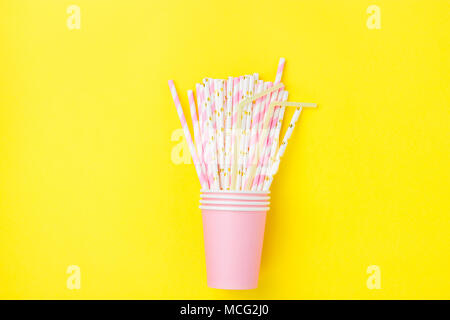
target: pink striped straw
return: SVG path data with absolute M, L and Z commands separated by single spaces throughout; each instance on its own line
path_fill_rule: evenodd
M 239 83 L 240 79 L 238 78 L 234 78 L 233 81 L 233 108 L 232 125 L 232 129 L 235 125 L 237 120 L 237 106 L 239 102 Z
M 261 110 L 262 102 L 264 98 L 264 96 L 262 97 L 257 99 L 255 103 L 255 108 L 253 111 L 251 125 L 251 138 L 249 143 L 250 147 L 254 146 L 257 143 L 258 139 L 259 131 L 258 133 L 259 123 L 260 119 L 262 119 Z M 262 92 L 264 88 L 264 84 L 262 80 L 259 80 L 257 84 L 256 93 L 257 94 L 261 93 Z M 248 163 L 249 162 L 253 161 L 253 157 L 250 155 L 249 159 Z
M 197 83 L 195 87 L 196 89 L 197 104 L 198 114 L 199 125 L 200 141 L 202 153 L 201 155 L 199 154 L 200 159 L 203 163 L 207 162 L 205 160 L 205 143 L 206 137 L 207 135 L 205 131 L 204 126 L 206 115 L 206 111 L 203 106 L 203 100 L 202 85 Z
M 214 97 L 215 83 L 214 79 L 210 78 L 208 78 L 209 88 L 209 93 L 211 106 L 211 110 L 215 118 L 216 110 L 215 99 Z M 216 128 L 216 124 L 214 127 Z M 216 123 L 216 121 L 213 122 Z
M 265 109 L 266 107 L 266 101 L 268 96 L 270 97 L 270 95 L 265 95 L 263 97 L 259 98 L 259 108 L 258 113 L 257 113 L 253 115 L 255 123 L 255 129 L 257 134 L 257 138 L 258 138 L 260 133 L 260 129 L 263 124 L 261 122 L 263 121 Z M 269 84 L 272 85 L 271 83 L 267 82 L 263 82 L 262 90 L 260 91 L 265 91 L 269 89 Z
M 270 122 L 269 128 L 270 128 L 269 134 L 267 138 L 265 147 L 264 147 L 266 155 L 267 155 L 267 153 L 270 149 L 271 148 L 271 144 L 273 140 L 276 126 L 278 122 L 279 112 L 281 108 L 276 106 L 275 107 L 275 108 L 273 116 Z M 280 90 L 278 94 L 278 99 L 276 100 L 279 100 L 284 101 L 280 98 L 284 98 L 284 91 Z M 267 165 L 267 162 L 263 161 L 263 165 Z
M 199 123 L 200 121 L 199 129 L 201 133 L 201 138 L 202 150 L 203 152 L 201 161 L 203 161 L 205 170 L 204 172 L 210 187 L 213 185 L 213 178 L 209 167 L 208 166 L 208 153 L 207 146 L 209 131 L 208 133 L 207 120 L 206 103 L 205 99 L 204 90 L 204 84 L 196 84 L 197 98 L 198 103 Z
M 274 83 L 275 85 L 281 82 L 281 79 L 282 77 L 285 64 L 285 58 L 280 58 L 277 70 L 275 81 Z
M 202 155 L 203 155 L 201 134 L 199 128 L 199 124 L 197 116 L 196 106 L 194 98 L 194 95 L 192 90 L 188 90 L 188 97 L 190 108 L 191 117 L 193 125 L 195 142 L 195 146 L 197 147 L 197 151 L 199 156 L 200 165 L 203 173 L 206 175 L 206 168 L 203 159 Z M 208 184 L 209 185 L 208 181 L 206 181 Z
M 209 169 L 208 165 L 209 165 L 207 157 L 208 157 L 208 140 L 209 134 L 207 114 L 207 105 L 205 92 L 205 88 L 203 84 L 199 84 L 199 91 L 201 103 L 201 124 L 202 138 L 202 142 L 203 156 L 204 162 L 207 168 L 209 173 Z M 212 184 L 212 177 L 211 175 L 211 180 L 209 174 L 208 176 L 210 187 Z
M 275 85 L 281 82 L 282 77 L 285 65 L 285 58 L 280 58 L 279 63 L 277 69 L 275 81 L 274 83 Z M 269 155 L 266 154 L 266 158 L 264 160 L 263 174 L 260 178 L 259 183 L 262 183 L 264 187 L 264 179 L 268 179 L 264 176 L 270 168 L 270 164 L 268 163 L 270 160 Z M 279 135 L 280 131 L 273 133 L 271 140 L 267 148 L 271 150 L 278 147 Z M 284 108 L 282 108 L 282 112 L 279 107 L 279 110 L 277 115 L 278 119 L 275 119 L 275 122 L 279 122 L 280 127 L 284 117 Z M 287 101 L 287 95 L 285 99 L 282 100 Z M 258 184 L 258 189 L 262 188 Z M 284 98 L 282 95 L 281 98 Z M 282 99 L 277 99 L 280 100 Z
M 259 112 L 253 115 L 256 119 L 255 127 L 256 133 L 256 141 L 252 140 L 251 144 L 256 143 L 251 153 L 253 152 L 253 156 L 250 156 L 249 161 L 252 161 L 252 165 L 253 167 L 247 175 L 245 184 L 252 183 L 251 190 L 253 190 L 253 183 L 256 182 L 257 178 L 256 176 L 261 169 L 259 165 L 259 160 L 262 148 L 260 144 L 259 145 L 260 136 L 262 133 L 263 120 L 268 108 L 269 102 L 272 94 L 267 94 L 260 98 Z M 273 82 L 263 82 L 263 92 L 269 89 L 273 86 Z
M 201 137 L 205 140 L 203 142 L 204 158 L 205 162 L 207 171 L 207 175 L 210 187 L 211 190 L 215 184 L 213 170 L 214 170 L 212 160 L 212 152 L 210 140 L 211 131 L 210 125 L 211 121 L 209 121 L 208 116 L 208 103 L 207 98 L 209 97 L 209 93 L 206 89 L 205 85 L 202 83 L 201 87 L 203 106 L 204 121 L 203 126 L 205 135 Z
M 262 180 L 263 177 L 261 175 L 262 167 L 264 164 L 265 150 L 265 146 L 263 146 L 262 149 L 262 157 L 259 159 L 262 160 L 258 165 L 257 172 L 255 176 L 253 181 L 252 190 L 254 190 L 258 188 L 263 181 Z M 280 58 L 279 63 L 277 69 L 274 85 L 276 85 L 281 82 L 281 79 L 283 74 L 285 63 L 285 58 Z M 266 113 L 271 99 L 267 99 L 266 102 L 263 115 L 264 114 Z M 261 126 L 262 126 L 262 120 L 261 122 Z M 269 137 L 266 138 L 269 139 Z
M 264 149 L 263 164 L 258 183 L 258 190 L 262 190 L 264 186 L 265 180 L 268 179 L 267 174 L 270 169 L 270 157 L 272 152 L 276 152 L 272 149 L 277 147 L 278 141 L 278 137 L 276 136 L 278 127 L 279 121 L 280 112 L 284 113 L 284 109 L 280 107 L 276 107 L 276 111 L 272 120 L 270 131 L 265 148 Z M 278 100 L 283 102 L 287 100 L 288 96 L 287 92 L 280 92 Z M 281 124 L 279 127 L 281 128 Z M 283 109 L 283 111 L 280 110 Z M 279 136 L 279 130 L 278 133 Z
M 258 119 L 259 125 L 258 130 L 261 134 L 261 130 L 264 123 L 263 122 L 264 117 L 268 109 L 269 103 L 270 105 L 271 94 L 269 94 L 264 96 L 264 99 L 261 107 L 262 111 L 260 114 L 259 121 Z M 266 84 L 265 82 L 264 90 L 266 90 L 270 89 L 273 85 L 273 83 L 271 82 L 267 82 Z
M 206 180 L 202 171 L 198 157 L 191 136 L 181 105 L 175 86 L 173 80 L 169 80 L 168 82 L 174 103 L 184 132 L 185 138 L 188 144 L 189 149 L 200 181 L 202 188 L 209 188 L 208 184 Z
M 271 119 L 270 117 L 269 128 L 264 128 L 262 127 L 260 132 L 262 134 L 259 140 L 259 143 L 261 148 L 259 157 L 258 166 L 256 172 L 255 179 L 253 180 L 252 189 L 253 191 L 259 184 L 260 174 L 264 164 L 263 162 L 265 153 L 265 148 L 270 131 L 270 124 L 272 120 L 273 116 L 273 113 Z M 276 100 L 281 89 L 274 91 L 266 101 L 267 105 L 266 110 L 264 114 L 266 115 L 268 111 L 270 103 L 276 101 Z
M 252 111 L 251 128 L 250 136 L 248 144 L 249 151 L 245 163 L 244 167 L 246 168 L 244 176 L 245 178 L 243 181 L 243 188 L 246 188 L 249 178 L 249 174 L 251 174 L 251 170 L 247 170 L 252 166 L 255 166 L 255 153 L 257 148 L 258 138 L 258 132 L 257 128 L 259 127 L 260 110 L 262 101 L 264 97 L 263 97 L 256 99 L 254 110 Z M 257 94 L 262 93 L 264 85 L 262 80 L 258 80 L 256 87 L 255 92 Z
M 202 151 L 201 137 L 200 135 L 199 124 L 197 116 L 197 112 L 196 107 L 193 91 L 192 90 L 188 90 L 188 101 L 189 101 L 191 117 L 194 131 L 194 140 L 197 152 L 198 153 L 200 162 L 202 163 L 201 156 L 203 152 Z

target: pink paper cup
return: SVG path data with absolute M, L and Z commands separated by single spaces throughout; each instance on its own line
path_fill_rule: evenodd
M 214 203 L 205 203 L 202 196 L 201 204 L 203 222 L 207 277 L 208 287 L 222 289 L 252 289 L 257 288 L 264 234 L 266 215 L 269 208 L 268 201 L 252 203 L 253 200 L 244 200 L 247 196 L 235 191 L 236 196 L 232 199 L 219 199 L 222 201 L 206 201 Z M 223 193 L 215 191 L 216 196 Z M 268 197 L 266 191 L 262 197 Z

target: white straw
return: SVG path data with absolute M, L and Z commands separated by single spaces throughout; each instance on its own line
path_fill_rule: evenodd
M 224 168 L 225 164 L 224 131 L 224 85 L 223 80 L 219 79 L 214 79 L 214 85 L 215 89 L 214 90 L 215 108 L 216 126 L 217 148 L 217 152 L 219 168 L 220 185 L 222 189 L 224 185 Z
M 225 133 L 225 170 L 224 174 L 225 178 L 224 189 L 229 191 L 231 180 L 231 159 L 232 153 L 231 149 L 232 141 L 232 127 L 233 105 L 233 84 L 234 80 L 233 77 L 229 77 L 227 82 L 226 103 L 226 111 L 225 116 L 226 114 Z
M 287 105 L 301 105 L 296 110 L 291 120 L 288 128 L 286 132 L 277 154 L 276 159 L 272 166 L 268 179 L 265 181 L 263 190 L 269 190 L 270 187 L 273 180 L 274 175 L 277 173 L 281 159 L 286 149 L 289 140 L 301 113 L 303 107 L 314 107 L 318 106 L 314 103 L 290 103 Z
M 246 174 L 247 170 L 247 162 L 249 151 L 249 143 L 251 135 L 251 127 L 253 110 L 254 102 L 252 100 L 247 106 L 246 122 L 245 129 L 244 143 L 243 156 L 243 161 L 242 166 L 243 166 L 241 186 L 241 190 L 244 190 L 245 186 L 245 180 L 244 178 Z M 256 73 L 250 78 L 249 83 L 248 98 L 254 95 L 255 86 L 259 77 L 260 76 Z

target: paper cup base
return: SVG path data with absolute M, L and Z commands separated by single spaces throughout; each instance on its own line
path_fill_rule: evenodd
M 202 213 L 205 249 L 208 287 L 220 289 L 240 290 L 253 289 L 257 288 L 264 234 L 267 206 L 261 206 L 259 201 L 258 205 L 242 205 L 221 204 L 201 205 Z M 245 201 L 244 197 L 240 197 L 239 201 Z M 230 203 L 237 199 L 229 199 Z
M 242 212 L 228 212 L 202 209 L 207 273 L 207 282 L 209 287 L 221 289 L 253 289 L 257 287 L 263 241 L 266 216 L 265 212 L 254 213 Z

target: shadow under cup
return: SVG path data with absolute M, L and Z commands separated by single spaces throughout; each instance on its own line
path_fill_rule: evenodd
M 252 289 L 257 288 L 264 234 L 266 214 L 269 209 L 269 192 L 235 191 L 201 191 L 200 207 L 202 213 L 208 286 L 212 288 L 225 289 Z

